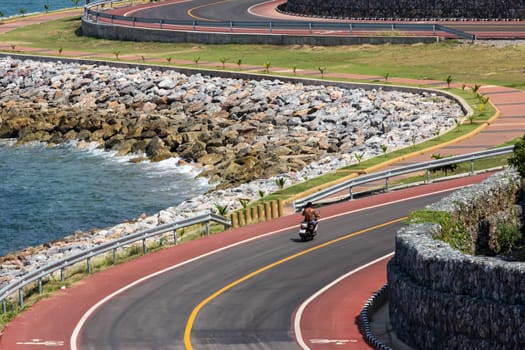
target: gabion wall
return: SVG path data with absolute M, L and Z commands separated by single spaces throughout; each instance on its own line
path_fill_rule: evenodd
M 392 324 L 397 335 L 401 340 L 417 349 L 474 349 L 478 350 L 513 349 L 525 349 L 525 263 L 505 261 L 497 257 L 477 256 L 465 254 L 453 249 L 446 243 L 432 238 L 433 234 L 439 235 L 440 229 L 439 224 L 410 224 L 397 233 L 395 256 L 389 263 L 387 274 L 389 293 L 389 312 Z M 521 182 L 518 175 L 510 170 L 493 175 L 483 183 L 458 191 L 430 207 L 450 212 L 470 206 L 470 213 L 476 212 L 487 222 L 492 222 L 513 216 L 521 220 L 521 209 L 513 204 L 497 208 L 496 203 L 510 203 L 509 198 L 518 198 Z M 482 235 L 490 230 L 483 229 L 477 234 Z M 471 209 L 483 207 L 483 211 Z M 479 240 L 479 236 L 472 239 Z
M 321 1 L 315 0 L 289 0 L 279 8 L 284 12 L 313 16 L 318 16 L 340 18 L 372 18 L 395 19 L 463 19 L 521 19 L 525 18 L 525 0 L 504 0 L 500 1 L 492 0 L 435 0 L 431 1 L 425 0 L 329 0 Z

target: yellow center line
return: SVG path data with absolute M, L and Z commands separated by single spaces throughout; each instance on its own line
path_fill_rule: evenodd
M 265 271 L 301 256 L 320 249 L 346 239 L 383 227 L 405 220 L 407 217 L 403 217 L 358 231 L 335 239 L 310 248 L 297 253 L 267 265 L 240 278 L 230 283 L 209 296 L 197 305 L 192 311 L 186 324 L 184 335 L 184 342 L 186 350 L 192 350 L 191 339 L 191 331 L 196 318 L 201 309 L 209 302 L 232 288 L 253 277 Z
M 194 15 L 193 16 L 193 11 L 197 10 L 201 8 L 207 7 L 213 5 L 224 3 L 231 1 L 232 0 L 223 0 L 215 2 L 198 6 L 192 8 L 187 11 L 187 15 L 193 18 L 207 21 L 218 22 L 218 20 L 215 20 L 201 17 Z

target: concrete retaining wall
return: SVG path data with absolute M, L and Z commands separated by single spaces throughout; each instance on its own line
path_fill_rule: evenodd
M 525 263 L 505 261 L 497 257 L 476 256 L 465 254 L 451 248 L 449 244 L 432 238 L 440 234 L 441 228 L 436 224 L 410 224 L 397 233 L 395 256 L 388 265 L 389 312 L 396 335 L 407 344 L 418 349 L 525 349 Z M 433 208 L 451 213 L 459 208 L 477 208 L 480 215 L 477 220 L 472 220 L 472 225 L 483 229 L 476 230 L 480 236 L 487 232 L 479 222 L 483 219 L 493 225 L 503 218 L 521 223 L 521 208 L 513 204 L 521 191 L 519 178 L 515 172 L 505 171 L 489 178 L 482 184 L 460 191 L 438 203 Z
M 426 36 L 422 37 L 416 36 L 368 36 L 364 37 L 350 36 L 317 36 L 313 35 L 307 36 L 296 35 L 262 34 L 221 33 L 205 32 L 177 31 L 134 27 L 118 26 L 101 23 L 95 23 L 82 18 L 82 35 L 112 40 L 169 42 L 178 43 L 190 42 L 195 43 L 224 44 L 260 44 L 283 45 L 301 45 L 324 46 L 349 45 L 372 44 L 399 44 L 432 43 L 438 41 L 438 37 Z

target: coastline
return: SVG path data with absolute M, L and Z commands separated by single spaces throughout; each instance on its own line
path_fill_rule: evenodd
M 23 88 L 17 87 L 21 100 L 16 103 L 1 101 L 7 115 L 19 115 L 38 109 L 45 118 L 34 123 L 31 119 L 10 118 L 10 123 L 19 126 L 19 142 L 43 141 L 53 143 L 62 141 L 50 131 L 62 126 L 72 119 L 66 112 L 82 113 L 86 110 L 97 111 L 102 120 L 115 120 L 107 126 L 112 135 L 137 135 L 144 141 L 145 123 L 139 133 L 137 127 L 115 129 L 114 125 L 122 125 L 115 110 L 128 117 L 134 113 L 144 120 L 150 114 L 164 121 L 167 115 L 181 116 L 181 111 L 192 117 L 203 116 L 207 123 L 193 124 L 180 139 L 181 152 L 175 152 L 189 164 L 201 165 L 204 176 L 216 184 L 223 179 L 210 175 L 213 168 L 223 177 L 239 175 L 240 181 L 217 187 L 212 191 L 150 216 L 145 216 L 108 228 L 94 230 L 65 238 L 63 242 L 57 242 L 59 249 L 51 247 L 44 263 L 60 258 L 77 249 L 86 249 L 92 244 L 99 244 L 115 237 L 170 222 L 202 212 L 215 209 L 215 204 L 227 205 L 231 212 L 241 207 L 239 198 L 259 199 L 259 190 L 268 193 L 277 191 L 276 178 L 285 178 L 288 186 L 356 162 L 356 152 L 366 159 L 382 154 L 384 145 L 390 150 L 413 145 L 413 135 L 418 134 L 417 143 L 432 137 L 436 128 L 452 128 L 461 108 L 450 105 L 450 101 L 434 96 L 381 91 L 347 90 L 326 86 L 293 85 L 283 83 L 278 80 L 247 81 L 201 76 L 187 76 L 174 72 L 176 79 L 168 72 L 161 72 L 115 69 L 93 65 L 63 64 L 68 73 L 59 73 L 60 63 L 38 64 L 34 62 L 4 59 L 3 70 L 24 83 Z M 92 120 L 84 113 L 84 122 L 64 127 L 61 135 L 94 143 L 93 133 L 103 140 L 107 149 L 123 153 L 124 147 L 117 147 L 99 134 Z M 28 263 L 28 256 L 46 253 L 31 246 L 26 251 L 18 252 L 4 263 L 19 275 L 40 265 L 36 263 Z M 152 82 L 145 79 L 147 87 L 159 93 L 148 101 L 142 88 L 131 87 L 126 77 L 141 81 L 141 74 L 157 78 Z M 115 81 L 123 83 L 105 92 L 104 100 L 85 92 L 101 80 L 110 83 Z M 160 160 L 174 157 L 171 147 L 166 154 L 166 147 L 146 152 L 151 141 L 142 149 L 150 159 L 156 156 Z M 47 69 L 53 72 L 46 84 L 31 80 L 33 76 L 44 77 Z M 91 132 L 69 132 L 83 123 L 87 123 Z M 213 104 L 208 91 L 228 91 L 229 95 L 223 96 L 211 94 L 218 102 Z M 190 101 L 175 113 L 168 107 L 172 104 L 181 106 L 183 101 Z M 151 137 L 157 146 L 163 146 L 158 133 Z M 188 119 L 181 118 L 174 137 L 181 133 L 180 128 Z M 6 133 L 5 123 L 0 122 L 0 135 L 5 138 Z M 225 152 L 214 155 L 208 149 L 209 145 Z M 252 172 L 251 178 L 246 179 L 246 173 L 258 167 L 263 170 Z M 44 121 L 54 127 L 34 128 L 35 124 L 46 125 Z M 129 100 L 129 96 L 142 96 L 142 101 Z M 89 243 L 79 244 L 78 238 L 88 239 Z M 12 274 L 0 281 L 6 283 L 13 278 Z M 81 81 L 76 80 L 75 70 L 83 77 Z M 217 167 L 229 157 L 225 168 Z M 168 108 L 159 108 L 162 101 Z M 167 128 L 156 125 L 161 132 Z M 204 133 L 212 136 L 203 140 Z M 243 163 L 236 162 L 238 158 L 243 158 Z M 58 119 L 52 113 L 61 113 Z M 219 142 L 218 137 L 228 135 Z M 216 130 L 213 123 L 218 121 Z

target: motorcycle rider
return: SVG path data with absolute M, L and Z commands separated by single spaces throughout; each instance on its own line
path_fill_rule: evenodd
M 317 224 L 317 220 L 320 216 L 318 212 L 317 214 L 314 209 L 312 207 L 312 202 L 308 202 L 302 212 L 302 214 L 304 217 L 304 221 L 308 223 L 309 227 L 311 227 L 312 231 L 315 232 L 315 228 Z

